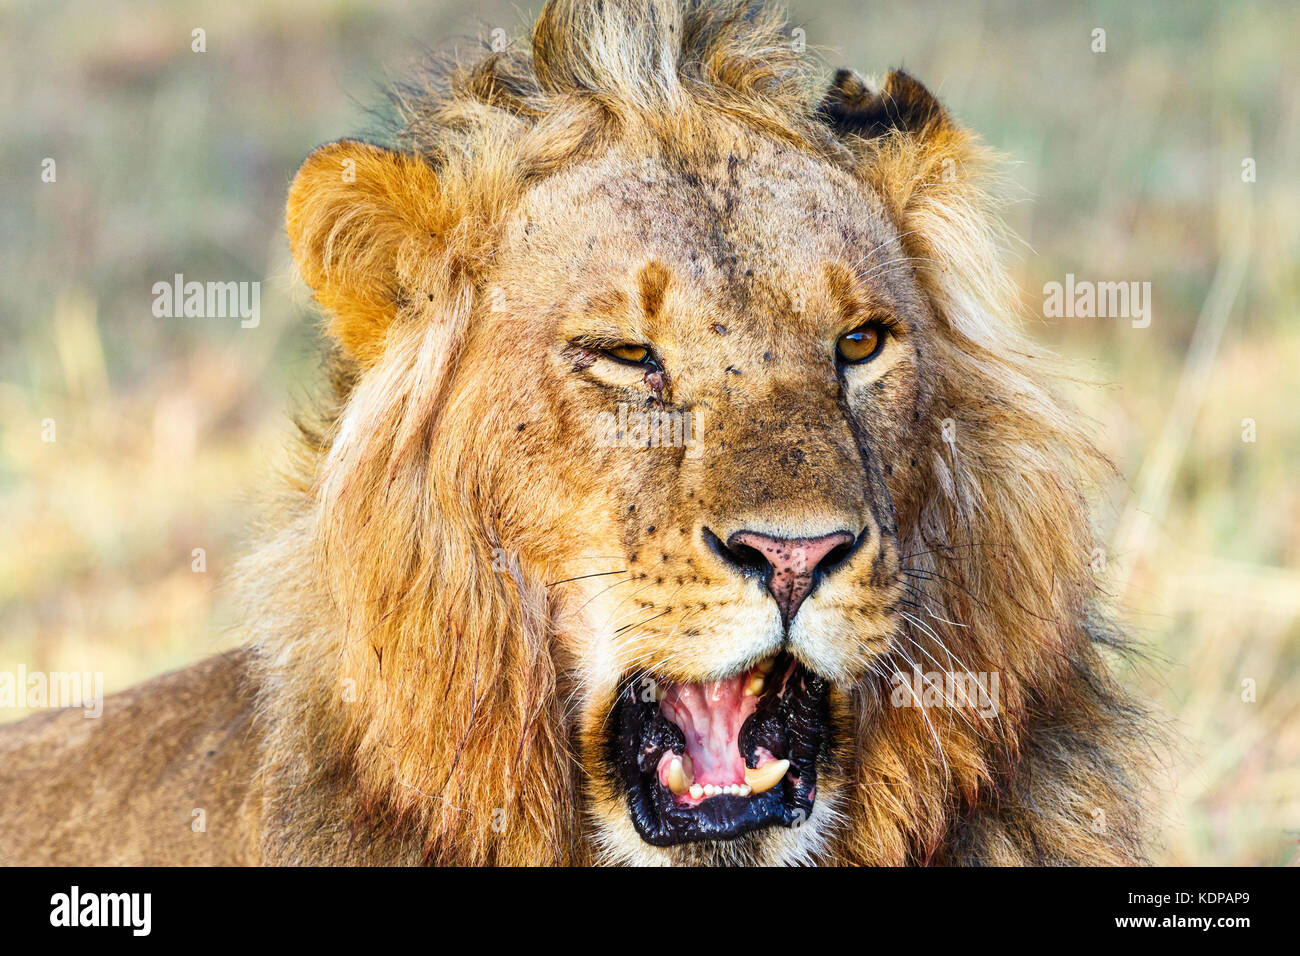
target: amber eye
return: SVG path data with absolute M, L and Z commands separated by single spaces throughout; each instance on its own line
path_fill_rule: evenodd
M 644 346 L 627 344 L 606 348 L 602 351 L 609 356 L 623 362 L 633 364 L 648 364 L 647 361 L 650 357 L 650 350 Z
M 870 323 L 840 337 L 836 346 L 836 355 L 840 361 L 852 364 L 863 363 L 872 359 L 877 355 L 884 340 L 884 331 L 878 324 Z

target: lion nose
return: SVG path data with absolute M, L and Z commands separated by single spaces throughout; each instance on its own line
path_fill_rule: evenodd
M 838 531 L 817 537 L 785 538 L 750 530 L 743 530 L 731 534 L 721 552 L 723 557 L 742 569 L 761 570 L 765 575 L 767 586 L 776 601 L 784 622 L 787 627 L 802 603 L 811 592 L 819 576 L 845 560 L 852 551 L 857 539 L 849 531 Z

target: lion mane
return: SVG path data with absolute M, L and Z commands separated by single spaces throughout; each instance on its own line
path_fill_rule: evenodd
M 322 147 L 305 162 L 291 187 L 286 218 L 293 256 L 324 313 L 333 348 L 329 393 L 303 429 L 300 453 L 261 543 L 240 570 L 253 643 L 237 653 L 255 709 L 258 860 L 274 863 L 584 864 L 606 860 L 592 830 L 574 701 L 582 692 L 560 639 L 574 619 L 546 557 L 554 540 L 553 503 L 541 492 L 503 501 L 498 490 L 518 464 L 516 443 L 475 440 L 485 429 L 510 434 L 486 376 L 453 390 L 477 317 L 494 307 L 488 280 L 508 212 L 534 185 L 633 136 L 673 147 L 687 168 L 720 117 L 852 175 L 883 200 L 925 295 L 944 324 L 933 405 L 944 422 L 927 445 L 911 449 L 920 505 L 897 535 L 908 592 L 895 649 L 852 689 L 841 721 L 850 785 L 826 838 L 805 861 L 845 864 L 1097 864 L 1142 862 L 1148 718 L 1113 679 L 1107 655 L 1125 650 L 1089 562 L 1095 547 L 1086 505 L 1109 466 L 1052 383 L 1056 373 L 1018 329 L 1019 295 L 1001 261 L 1006 241 L 989 188 L 996 161 L 914 78 L 894 71 L 878 88 L 842 69 L 828 86 L 811 56 L 793 51 L 782 12 L 762 1 L 550 0 L 530 39 L 467 63 L 443 63 L 394 92 L 393 152 L 350 140 Z M 891 705 L 892 675 L 929 667 L 1000 676 L 998 718 L 971 722 L 960 711 Z M 508 347 L 494 374 L 512 374 Z
M 844 70 L 821 97 L 807 59 L 791 52 L 779 11 L 746 0 L 677 6 L 648 2 L 547 4 L 535 27 L 530 51 L 497 52 L 395 92 L 407 174 L 394 181 L 358 146 L 355 184 L 306 164 L 290 195 L 288 221 L 293 248 L 342 348 L 332 413 L 308 443 L 302 480 L 286 507 L 290 520 L 244 571 L 258 599 L 257 677 L 268 738 L 263 776 L 283 827 L 273 856 L 288 861 L 393 853 L 413 861 L 514 864 L 587 862 L 593 857 L 578 796 L 583 781 L 563 703 L 570 692 L 556 650 L 557 613 L 545 578 L 529 567 L 496 568 L 504 547 L 530 535 L 528 516 L 546 503 L 494 501 L 496 475 L 512 466 L 509 447 L 470 457 L 470 433 L 493 414 L 489 382 L 467 407 L 447 408 L 446 383 L 484 294 L 482 280 L 500 223 L 519 193 L 564 165 L 592 155 L 648 115 L 663 138 L 690 145 L 715 110 L 850 169 L 885 197 L 936 311 L 959 333 L 948 343 L 939 406 L 949 408 L 958 436 L 919 450 L 926 479 L 921 515 L 902 540 L 917 594 L 949 611 L 953 622 L 912 616 L 898 668 L 940 659 L 1002 678 L 1000 718 L 989 726 L 927 719 L 925 708 L 891 706 L 884 676 L 855 690 L 856 794 L 829 859 L 846 864 L 1128 862 L 1142 859 L 1139 754 L 1145 718 L 1112 681 L 1101 648 L 1119 646 L 1088 563 L 1094 547 L 1085 504 L 1102 461 L 1073 412 L 1045 388 L 1045 363 L 1014 329 L 1018 295 L 999 259 L 1003 238 L 981 178 L 991 158 L 912 78 L 895 71 L 878 92 Z M 404 197 L 396 206 L 330 194 L 376 183 Z

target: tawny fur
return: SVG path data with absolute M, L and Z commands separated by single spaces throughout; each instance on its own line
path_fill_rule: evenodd
M 1123 644 L 1110 630 L 1091 570 L 1087 501 L 1103 462 L 1016 325 L 1017 294 L 1000 261 L 1002 234 L 982 182 L 992 157 L 911 78 L 895 72 L 879 91 L 842 71 L 827 94 L 813 62 L 792 50 L 780 12 L 759 3 L 548 2 L 531 40 L 396 92 L 403 119 L 392 150 L 346 141 L 321 148 L 304 163 L 289 194 L 290 246 L 337 343 L 333 392 L 262 543 L 243 568 L 250 647 L 110 699 L 99 722 L 39 717 L 0 731 L 0 862 L 190 862 L 568 864 L 593 862 L 1126 863 L 1142 861 L 1146 718 L 1111 679 L 1102 649 Z M 820 804 L 803 833 L 774 832 L 717 848 L 661 852 L 637 842 L 598 754 L 609 688 L 599 681 L 648 648 L 681 680 L 707 677 L 715 659 L 680 647 L 692 632 L 680 605 L 630 562 L 674 547 L 664 536 L 695 521 L 684 503 L 659 502 L 657 524 L 612 522 L 630 509 L 582 457 L 590 440 L 557 420 L 574 403 L 526 356 L 543 354 L 540 319 L 571 300 L 590 313 L 636 309 L 647 324 L 693 309 L 709 348 L 738 348 L 767 334 L 754 314 L 791 314 L 792 329 L 814 331 L 789 283 L 733 274 L 750 311 L 707 302 L 663 234 L 690 231 L 696 222 L 659 221 L 648 240 L 628 216 L 646 203 L 636 182 L 650 170 L 725 196 L 738 165 L 740 190 L 769 181 L 818 224 L 851 197 L 864 218 L 836 226 L 852 243 L 890 235 L 878 258 L 895 296 L 925 315 L 924 351 L 897 358 L 899 373 L 879 386 L 879 501 L 889 500 L 878 551 L 896 572 L 862 599 L 860 647 L 840 639 L 836 745 Z M 960 710 L 890 706 L 890 673 L 935 664 L 1002 676 L 1001 709 L 993 722 Z M 641 607 L 665 613 L 612 663 L 601 659 L 598 582 L 556 585 L 601 567 L 592 556 L 611 558 L 610 573 L 646 578 Z M 534 262 L 560 262 L 581 223 L 532 231 L 539 217 L 568 215 L 588 182 L 601 186 L 583 215 L 600 224 L 607 249 L 567 275 L 535 272 Z M 716 511 L 723 486 L 734 500 L 759 500 L 757 487 L 810 489 L 716 456 L 694 490 Z M 843 267 L 825 269 L 826 309 L 870 310 L 870 285 Z M 615 275 L 601 263 L 642 247 L 659 249 L 627 285 L 584 289 L 574 275 Z M 835 398 L 782 379 L 788 427 L 822 421 L 810 410 Z M 828 466 L 803 477 L 830 510 L 848 473 Z M 712 407 L 751 400 L 753 371 L 731 370 Z M 721 584 L 692 578 L 685 597 L 707 607 Z M 843 437 L 814 437 L 823 462 L 850 453 Z M 751 249 L 785 237 L 755 212 Z M 823 260 L 816 235 L 789 257 Z M 208 833 L 191 832 L 189 809 L 205 807 Z M 690 473 L 680 459 L 651 488 Z M 81 769 L 57 787 L 53 775 L 56 763 Z M 776 441 L 767 420 L 752 441 Z

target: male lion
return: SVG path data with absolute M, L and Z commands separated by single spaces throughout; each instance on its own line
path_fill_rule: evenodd
M 985 152 L 914 78 L 894 71 L 878 90 L 844 69 L 823 93 L 808 58 L 792 50 L 779 13 L 755 0 L 678 4 L 665 0 L 551 0 L 539 16 L 529 50 L 502 51 L 395 94 L 403 119 L 392 150 L 345 139 L 314 151 L 293 180 L 286 216 L 292 251 L 336 342 L 330 403 L 269 537 L 246 565 L 249 645 L 107 699 L 99 721 L 63 711 L 35 716 L 0 733 L 0 858 L 9 863 L 463 863 L 467 864 L 1126 863 L 1141 861 L 1142 715 L 1113 683 L 1099 646 L 1117 643 L 1099 611 L 1085 501 L 1100 457 L 1056 398 L 1015 323 L 1016 293 L 998 259 L 999 233 L 978 180 Z

